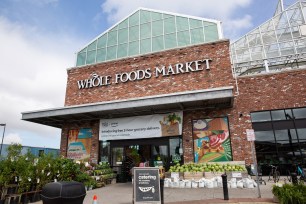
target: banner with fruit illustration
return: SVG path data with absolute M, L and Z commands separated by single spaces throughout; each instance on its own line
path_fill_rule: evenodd
M 68 158 L 76 160 L 88 161 L 89 160 L 91 147 L 92 129 L 90 128 L 82 128 L 80 129 L 75 129 L 69 130 L 68 140 L 68 144 L 67 157 Z
M 213 162 L 224 161 L 232 161 L 232 154 L 230 142 L 228 123 L 227 117 L 223 117 L 221 118 L 207 119 L 203 119 L 193 120 L 192 125 L 193 123 L 193 130 L 194 152 L 194 159 L 195 163 Z
M 148 138 L 158 137 L 173 136 L 177 136 L 182 134 L 182 130 L 183 112 L 175 112 L 167 114 L 160 114 L 140 116 L 120 118 L 106 119 L 100 119 L 100 126 L 99 139 L 104 141 L 109 140 L 135 139 Z

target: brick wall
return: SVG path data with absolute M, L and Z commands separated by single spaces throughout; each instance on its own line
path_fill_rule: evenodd
M 229 54 L 229 41 L 225 40 L 212 43 L 198 45 L 180 49 L 175 49 L 146 55 L 138 57 L 119 60 L 77 68 L 68 69 L 68 76 L 65 102 L 65 106 L 116 100 L 158 95 L 179 92 L 204 89 L 226 86 L 234 86 L 234 81 L 231 72 L 231 68 Z M 115 74 L 119 73 L 128 72 L 149 68 L 153 69 L 157 67 L 173 65 L 179 63 L 184 63 L 204 59 L 211 59 L 210 66 L 210 70 L 206 70 L 162 77 L 163 76 L 156 77 L 152 76 L 151 78 L 138 81 L 130 81 L 125 83 L 111 84 L 111 85 L 78 90 L 77 81 L 90 78 L 91 73 L 95 73 L 100 76 L 110 76 L 114 79 Z
M 188 91 L 229 86 L 234 86 L 236 92 L 235 81 L 232 77 L 229 54 L 229 42 L 227 40 L 217 42 L 170 50 L 138 57 L 109 62 L 77 68 L 68 69 L 68 76 L 65 105 L 68 106 L 82 104 L 150 96 L 178 92 Z M 228 116 L 232 150 L 233 156 L 233 160 L 245 160 L 247 164 L 252 163 L 251 147 L 251 143 L 246 140 L 246 135 L 245 130 L 252 128 L 250 113 L 254 111 L 300 107 L 306 107 L 306 69 L 300 69 L 278 73 L 253 76 L 239 77 L 238 80 L 239 94 L 235 93 L 233 108 L 218 110 L 188 111 L 184 111 L 183 130 L 184 162 L 193 162 L 192 119 L 209 118 Z M 210 70 L 182 74 L 165 77 L 152 77 L 149 79 L 138 81 L 115 84 L 105 86 L 79 90 L 77 83 L 78 80 L 88 79 L 93 72 L 101 76 L 109 75 L 113 76 L 117 73 L 128 72 L 141 69 L 159 67 L 159 66 L 194 61 L 208 58 L 212 60 L 210 64 Z M 89 127 L 93 128 L 93 140 L 91 152 L 91 159 L 96 160 L 98 156 L 99 143 L 98 136 L 99 121 L 76 124 L 68 124 L 62 129 L 61 150 L 62 155 L 66 156 L 67 146 L 67 138 L 69 129 L 84 127 Z

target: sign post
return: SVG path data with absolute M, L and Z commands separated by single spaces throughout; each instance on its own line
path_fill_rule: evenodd
M 254 146 L 253 144 L 255 140 L 255 136 L 254 129 L 246 129 L 247 139 L 247 141 L 250 141 L 251 145 L 252 152 L 252 156 L 254 164 L 256 177 L 257 186 L 258 194 L 258 198 L 261 198 L 261 194 L 259 186 L 259 180 L 258 173 L 257 162 L 255 157 L 255 153 Z
M 141 204 L 152 203 L 161 204 L 161 190 L 160 185 L 159 168 L 153 167 L 135 167 L 134 169 L 133 190 L 133 198 L 134 204 Z

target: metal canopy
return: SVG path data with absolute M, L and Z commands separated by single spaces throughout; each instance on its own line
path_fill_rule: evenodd
M 65 123 L 73 123 L 103 119 L 110 118 L 128 117 L 140 115 L 161 114 L 175 111 L 179 111 L 228 108 L 233 106 L 233 87 L 226 87 L 184 92 L 146 97 L 132 99 L 89 104 L 42 110 L 27 112 L 22 112 L 22 120 L 29 121 L 49 126 L 61 128 Z

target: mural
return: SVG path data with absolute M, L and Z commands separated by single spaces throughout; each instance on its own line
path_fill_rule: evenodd
M 91 147 L 92 129 L 90 128 L 80 128 L 82 129 L 77 129 L 69 130 L 68 143 L 67 158 L 73 159 L 76 160 L 88 161 L 89 160 Z
M 232 161 L 232 155 L 230 141 L 228 125 L 228 120 L 226 116 L 222 118 L 206 119 L 193 120 L 193 129 L 194 151 L 194 163 L 214 162 L 221 161 Z

